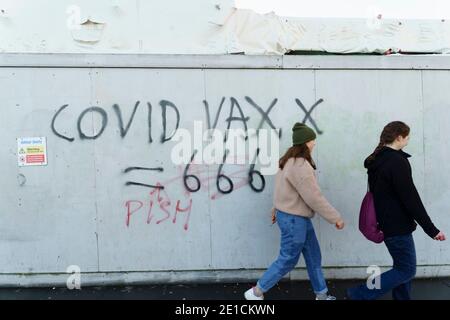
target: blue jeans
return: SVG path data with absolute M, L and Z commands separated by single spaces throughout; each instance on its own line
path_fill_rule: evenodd
M 411 282 L 416 273 L 416 255 L 414 242 L 412 234 L 405 235 L 389 237 L 384 240 L 386 246 L 393 259 L 393 267 L 390 271 L 385 272 L 380 275 L 380 289 L 370 289 L 365 285 L 361 285 L 347 290 L 347 294 L 350 299 L 359 300 L 373 300 L 378 298 L 392 290 L 392 295 L 394 300 L 411 300 Z
M 276 215 L 277 219 L 277 223 L 281 231 L 281 239 L 280 252 L 278 257 L 258 281 L 257 285 L 262 292 L 266 292 L 276 284 L 282 277 L 293 269 L 297 264 L 301 253 L 303 253 L 307 268 L 308 273 L 313 289 L 316 294 L 325 294 L 328 290 L 322 271 L 321 262 L 321 252 L 311 220 L 307 218 L 290 214 L 277 210 Z

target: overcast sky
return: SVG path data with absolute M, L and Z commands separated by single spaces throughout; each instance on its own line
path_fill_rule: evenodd
M 377 1 L 371 0 L 275 0 L 235 0 L 237 8 L 249 8 L 261 13 L 266 13 L 272 11 L 281 16 L 316 17 L 371 17 L 380 14 L 385 18 L 435 19 L 450 18 L 450 0 L 379 0 Z

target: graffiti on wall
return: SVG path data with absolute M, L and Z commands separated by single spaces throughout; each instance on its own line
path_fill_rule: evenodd
M 130 227 L 133 216 L 145 214 L 147 224 L 159 224 L 170 221 L 174 224 L 181 220 L 184 230 L 188 230 L 193 204 L 192 194 L 196 192 L 214 190 L 209 196 L 211 200 L 216 200 L 247 185 L 253 192 L 260 193 L 265 189 L 266 183 L 264 176 L 254 167 L 259 153 L 258 148 L 249 165 L 237 165 L 233 172 L 225 173 L 223 169 L 228 152 L 225 152 L 223 161 L 213 175 L 207 165 L 193 164 L 198 150 L 193 150 L 190 160 L 184 167 L 179 166 L 177 175 L 163 180 L 164 167 L 146 167 L 131 165 L 123 169 L 123 174 L 139 171 L 153 173 L 154 181 L 125 181 L 125 187 L 149 188 L 148 198 L 144 200 L 126 199 L 124 203 L 126 213 L 125 226 Z M 120 138 L 125 139 L 136 118 L 136 113 L 141 108 L 145 108 L 147 113 L 145 121 L 147 129 L 146 138 L 141 142 L 151 144 L 158 142 L 163 145 L 173 138 L 179 128 L 182 115 L 179 108 L 170 100 L 160 100 L 158 104 L 162 129 L 159 139 L 155 139 L 152 125 L 155 120 L 153 103 L 149 102 L 143 103 L 136 101 L 132 106 L 132 110 L 128 120 L 124 117 L 122 107 L 117 104 L 112 104 L 112 110 L 108 111 L 98 106 L 91 106 L 83 110 L 74 121 L 76 125 L 76 131 L 70 135 L 62 132 L 71 131 L 58 127 L 58 118 L 71 107 L 68 103 L 58 108 L 51 119 L 51 129 L 54 135 L 70 143 L 77 141 L 87 141 L 100 139 L 110 124 L 111 112 L 117 120 Z M 269 129 L 278 130 L 279 139 L 282 135 L 281 128 L 276 126 L 271 115 L 278 102 L 278 98 L 273 98 L 266 108 L 262 106 L 246 95 L 242 101 L 234 97 L 222 97 L 216 111 L 212 116 L 211 104 L 206 100 L 202 101 L 207 129 L 217 129 L 219 125 L 219 118 L 228 106 L 228 115 L 225 119 L 224 129 L 229 130 L 235 122 L 243 128 L 245 135 L 244 140 L 248 139 L 250 116 L 244 112 L 243 106 L 249 106 L 258 113 L 259 117 L 256 128 L 257 132 L 266 125 Z M 319 135 L 323 134 L 312 114 L 315 108 L 322 103 L 323 99 L 318 100 L 307 109 L 300 99 L 296 98 L 293 105 L 299 113 L 297 121 L 310 124 Z M 89 116 L 94 114 L 100 117 L 100 129 L 93 133 L 88 133 L 83 130 L 82 122 Z M 170 194 L 174 189 L 183 187 L 183 198 L 177 198 Z

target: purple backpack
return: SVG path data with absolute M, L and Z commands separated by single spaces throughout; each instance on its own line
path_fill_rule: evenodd
M 373 194 L 368 190 L 362 202 L 360 211 L 359 222 L 359 229 L 364 236 L 369 240 L 376 243 L 380 243 L 384 241 L 384 235 L 382 231 L 378 229 L 378 225 L 377 221 L 375 208 L 374 203 Z

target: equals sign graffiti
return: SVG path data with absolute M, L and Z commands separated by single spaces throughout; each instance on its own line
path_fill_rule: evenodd
M 161 167 L 152 168 L 142 167 L 129 167 L 124 170 L 124 173 L 128 173 L 128 172 L 136 170 L 151 171 L 156 171 L 163 172 L 163 168 Z M 158 189 L 164 189 L 164 186 L 157 184 L 159 185 L 153 185 L 136 182 L 128 181 L 124 184 L 127 186 L 131 186 L 132 185 L 146 187 Z

